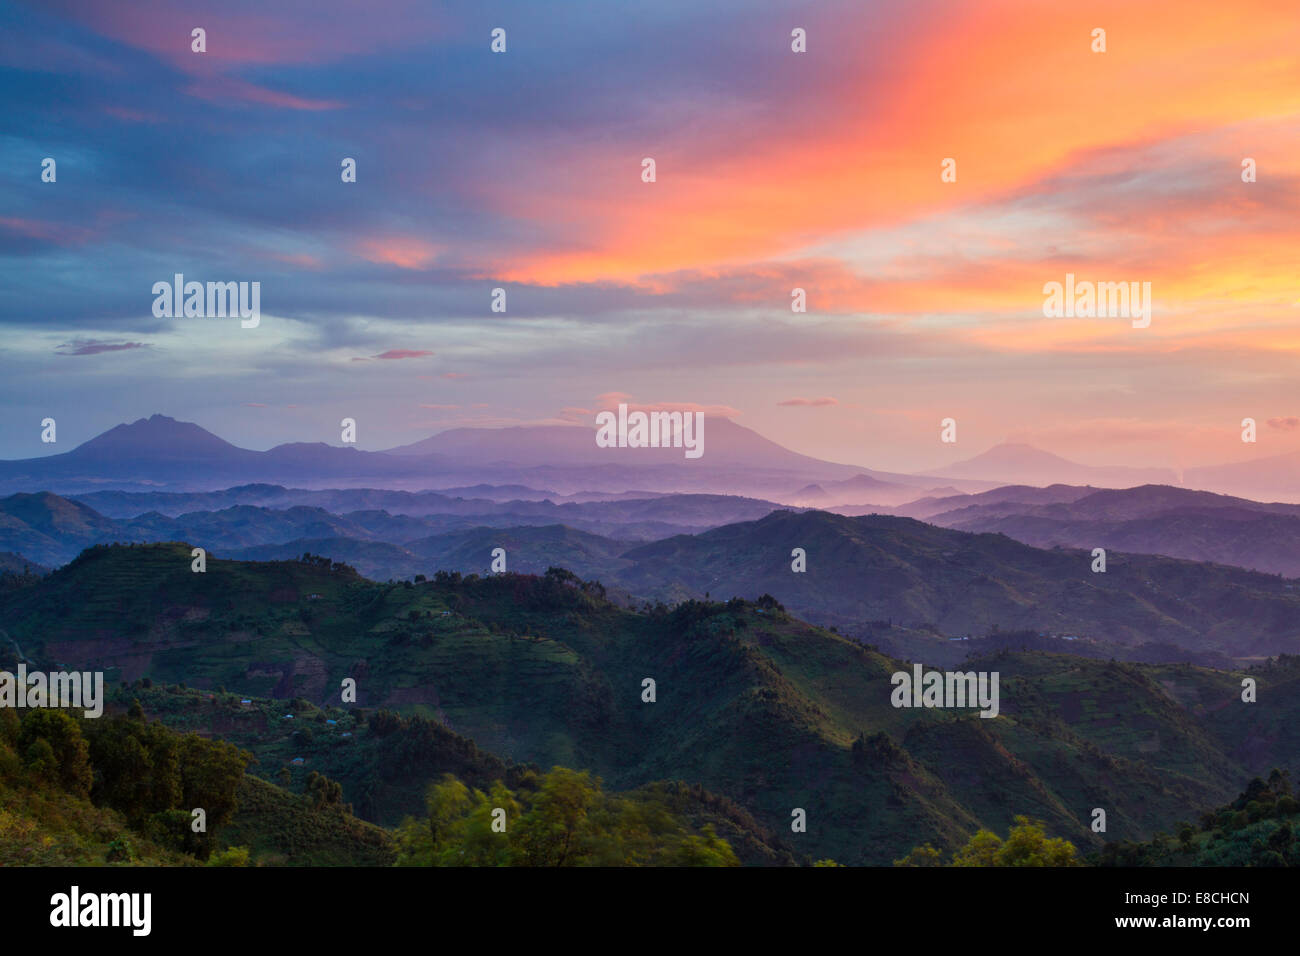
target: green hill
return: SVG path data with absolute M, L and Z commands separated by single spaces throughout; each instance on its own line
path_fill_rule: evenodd
M 822 512 L 778 512 L 757 521 L 732 524 L 693 536 L 678 536 L 629 550 L 622 556 L 634 564 L 615 579 L 633 593 L 670 601 L 711 593 L 716 597 L 772 595 L 799 614 L 822 623 L 842 625 L 886 619 L 912 627 L 932 626 L 947 636 L 981 636 L 996 628 L 1071 635 L 1125 645 L 1164 643 L 1191 650 L 1213 650 L 1239 659 L 1300 649 L 1300 594 L 1280 577 L 1235 568 L 1146 555 L 1109 553 L 1106 573 L 1092 573 L 1090 551 L 1036 549 L 999 534 L 970 534 L 891 516 L 848 517 Z M 806 551 L 807 571 L 793 572 L 791 553 L 796 547 Z
M 239 811 L 222 835 L 228 845 L 249 847 L 252 862 L 268 865 L 341 866 L 386 866 L 395 862 L 396 854 L 391 835 L 382 828 L 358 819 L 344 808 L 333 804 L 317 804 L 308 796 L 295 794 L 249 774 L 242 779 L 238 795 Z
M 230 745 L 167 729 L 163 723 L 120 714 L 91 720 L 69 716 L 60 710 L 0 710 L 0 865 L 198 865 L 204 861 L 225 862 L 229 847 L 249 849 L 251 863 L 388 865 L 397 857 L 388 832 L 353 817 L 348 807 L 300 796 L 244 773 L 248 756 Z M 191 810 L 204 809 L 204 828 L 196 833 Z M 242 850 L 228 858 L 243 859 Z
M 1289 774 L 1274 769 L 1266 779 L 1255 777 L 1235 800 L 1217 809 L 1200 814 L 1198 825 L 1183 820 L 1145 842 L 1124 841 L 1107 845 L 1093 860 L 1100 865 L 1121 866 L 1210 866 L 1227 867 L 1260 866 L 1269 867 L 1300 866 L 1300 803 L 1293 794 Z
M 1103 843 L 1087 826 L 1093 807 L 1107 808 L 1110 839 L 1137 839 L 1226 800 L 1263 761 L 1286 749 L 1259 739 L 1275 721 L 1289 670 L 1259 674 L 1264 704 L 1240 703 L 1240 675 L 1181 665 L 1119 664 L 1058 654 L 1001 652 L 970 666 L 1001 673 L 1001 715 L 988 721 L 972 711 L 892 708 L 890 675 L 910 665 L 790 616 L 774 600 L 698 603 L 633 611 L 605 601 L 601 588 L 558 570 L 541 577 L 441 575 L 422 583 L 377 584 L 324 560 L 257 564 L 209 559 L 206 574 L 191 573 L 188 545 L 100 548 L 0 602 L 10 632 L 34 661 L 108 669 L 108 679 L 188 685 L 189 702 L 172 705 L 146 698 L 147 709 L 176 726 L 228 738 L 257 755 L 264 777 L 286 765 L 296 786 L 312 771 L 338 781 L 360 815 L 390 825 L 420 809 L 425 786 L 449 773 L 483 788 L 529 764 L 591 770 L 619 792 L 674 779 L 732 801 L 764 832 L 775 833 L 797 858 L 887 864 L 921 843 L 957 848 L 980 826 L 1003 832 L 1025 813 L 1088 850 Z M 234 695 L 280 699 L 303 711 L 290 721 L 264 700 L 245 708 Z M 358 703 L 344 706 L 339 689 L 349 676 L 357 681 Z M 792 812 L 807 812 L 807 833 L 791 832 Z M 642 701 L 644 679 L 655 680 L 656 701 Z

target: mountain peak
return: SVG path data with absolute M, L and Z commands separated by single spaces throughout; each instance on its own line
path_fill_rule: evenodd
M 1085 465 L 1022 442 L 1003 442 L 973 457 L 939 469 L 937 475 L 1039 486 L 1062 484 L 1125 488 L 1148 483 L 1171 484 L 1177 479 L 1172 469 L 1164 468 Z
M 967 461 L 969 462 L 990 460 L 1023 462 L 1028 461 L 1039 461 L 1066 462 L 1072 465 L 1076 464 L 1060 456 L 1024 442 L 1004 442 L 993 446 L 984 452 Z
M 140 418 L 128 424 L 120 424 L 83 443 L 74 450 L 73 454 L 84 455 L 149 453 L 166 457 L 190 457 L 217 454 L 237 450 L 234 446 L 194 423 L 181 421 L 162 414 L 155 414 L 147 418 Z

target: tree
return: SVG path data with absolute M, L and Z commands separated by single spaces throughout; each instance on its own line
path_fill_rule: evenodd
M 428 817 L 423 823 L 408 818 L 398 830 L 399 865 L 468 866 L 616 866 L 629 865 L 734 866 L 740 864 L 728 843 L 707 824 L 696 834 L 674 815 L 657 790 L 635 791 L 630 794 L 606 794 L 599 779 L 588 773 L 557 767 L 541 777 L 531 772 L 520 773 L 516 792 L 497 780 L 486 794 L 449 775 L 429 789 L 426 801 Z
M 341 784 L 313 770 L 308 776 L 306 782 L 306 792 L 313 804 L 318 809 L 327 806 L 343 807 L 343 793 Z
M 95 769 L 95 783 L 90 796 L 96 804 L 109 806 L 123 813 L 132 827 L 139 828 L 148 815 L 178 807 L 182 793 L 178 737 L 159 723 L 151 724 L 128 717 L 103 718 L 87 725 L 91 761 Z
M 556 766 L 543 780 L 542 787 L 531 809 L 520 821 L 518 838 L 525 866 L 562 866 L 574 863 L 583 843 L 583 831 L 589 810 L 595 803 L 600 790 L 600 781 L 586 772 L 579 772 Z
M 955 853 L 951 865 L 964 867 L 969 866 L 991 867 L 997 865 L 998 854 L 1002 846 L 1002 840 L 994 833 L 988 830 L 981 829 L 972 836 L 966 845 Z
M 1078 865 L 1075 846 L 1062 838 L 1047 838 L 1042 823 L 1031 822 L 1027 817 L 1017 816 L 1006 841 L 997 854 L 997 866 L 1057 867 Z
M 739 862 L 727 842 L 718 837 L 711 824 L 705 824 L 702 835 L 688 835 L 679 842 L 671 855 L 671 865 L 680 866 L 739 866 Z
M 458 865 L 460 854 L 460 843 L 464 835 L 466 819 L 480 803 L 481 793 L 474 791 L 450 774 L 446 774 L 442 780 L 429 786 L 425 800 L 427 817 L 423 825 L 410 818 L 404 821 L 398 832 L 399 852 L 398 865 L 429 866 Z
M 246 847 L 230 847 L 225 850 L 210 857 L 207 865 L 214 867 L 248 867 L 250 858 L 250 848 Z
M 74 796 L 88 797 L 93 779 L 88 747 L 77 721 L 60 710 L 36 709 L 23 716 L 19 739 L 19 748 L 28 758 L 29 764 L 40 763 L 43 773 L 52 774 L 63 789 Z M 48 745 L 49 753 L 36 745 L 41 739 Z
M 1053 867 L 1081 865 L 1073 844 L 1061 838 L 1047 838 L 1042 823 L 1029 820 L 1026 816 L 1016 816 L 1005 841 L 990 830 L 980 829 L 969 840 L 966 845 L 956 851 L 949 865 L 957 867 Z M 939 866 L 939 852 L 927 844 L 913 849 L 907 856 L 895 862 L 895 866 Z
M 893 861 L 893 865 L 897 867 L 937 867 L 942 865 L 940 851 L 927 843 L 914 848 L 903 858 Z
M 180 738 L 180 760 L 183 809 L 204 808 L 207 820 L 207 833 L 198 835 L 201 845 L 196 855 L 204 860 L 213 847 L 216 832 L 231 821 L 237 808 L 237 791 L 247 765 L 252 761 L 252 755 L 224 741 L 203 739 L 193 732 Z

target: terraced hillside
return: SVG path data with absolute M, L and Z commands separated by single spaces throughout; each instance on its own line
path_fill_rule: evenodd
M 1086 828 L 1093 807 L 1108 808 L 1111 838 L 1140 839 L 1173 821 L 1221 803 L 1268 762 L 1294 763 L 1281 692 L 1295 680 L 1294 667 L 1259 671 L 1260 703 L 1240 703 L 1240 674 L 1179 665 L 1133 665 L 1043 653 L 1001 653 L 968 667 L 1001 672 L 1001 714 L 990 721 L 967 711 L 893 708 L 890 675 L 910 665 L 792 617 L 771 598 L 634 611 L 607 602 L 600 587 L 558 570 L 541 577 L 439 575 L 433 582 L 377 584 L 329 561 L 252 563 L 209 559 L 206 574 L 192 573 L 188 545 L 97 548 L 41 581 L 2 598 L 0 614 L 28 657 L 52 667 L 104 668 L 113 682 L 142 680 L 340 708 L 343 679 L 357 680 L 357 707 L 432 719 L 420 734 L 452 733 L 472 740 L 481 761 L 591 769 L 622 790 L 669 778 L 697 784 L 744 807 L 761 829 L 784 834 L 796 854 L 855 863 L 888 863 L 923 841 L 953 847 L 981 825 L 1005 831 L 1016 814 L 1039 815 L 1056 832 L 1094 849 L 1102 841 Z M 347 797 L 380 822 L 395 822 L 437 768 L 410 762 L 399 733 L 387 747 L 349 757 L 371 731 L 362 735 L 317 734 L 304 759 L 343 784 Z M 808 811 L 808 833 L 789 833 L 794 808 Z M 289 731 L 266 720 L 250 734 L 282 738 Z M 642 700 L 646 678 L 655 680 L 655 702 Z

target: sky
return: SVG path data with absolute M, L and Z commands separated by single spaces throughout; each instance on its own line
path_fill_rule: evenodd
M 1026 442 L 1088 464 L 1195 466 L 1300 451 L 1300 8 L 1293 0 L 1033 2 L 1029 0 L 727 0 L 655 3 L 266 0 L 0 1 L 0 402 L 0 458 L 63 452 L 113 425 L 157 413 L 196 422 L 242 447 L 340 439 L 340 419 L 355 418 L 359 447 L 380 450 L 461 425 L 584 424 L 617 401 L 721 413 L 799 452 L 880 469 L 917 472 L 970 457 L 1003 440 Z M 179 272 L 188 280 L 260 282 L 261 320 L 155 317 L 153 285 Z M 1082 281 L 1151 283 L 1151 319 L 1044 316 L 1044 286 L 1071 273 Z M 58 444 L 40 443 L 43 418 L 57 419 Z M 957 420 L 957 443 L 940 442 L 942 419 Z M 1257 443 L 1241 442 L 1244 417 L 1258 421 Z M 341 181 L 343 159 L 356 160 L 356 182 Z M 55 182 L 41 181 L 44 158 L 56 160 Z M 794 288 L 805 290 L 806 312 L 791 311 Z M 192 50 L 194 28 L 205 30 L 206 52 Z M 491 310 L 496 288 L 505 289 L 505 312 Z

